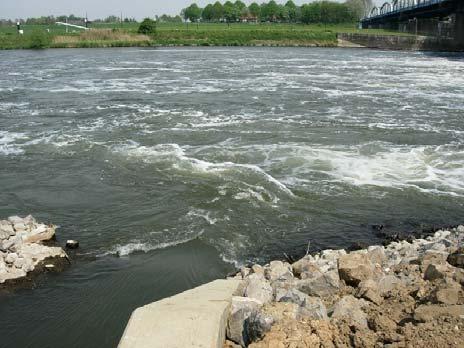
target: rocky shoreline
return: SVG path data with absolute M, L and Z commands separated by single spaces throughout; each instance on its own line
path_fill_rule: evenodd
M 451 229 L 438 231 L 426 238 L 398 241 L 394 241 L 385 246 L 373 246 L 348 253 L 344 250 L 326 250 L 314 255 L 307 255 L 293 264 L 281 261 L 273 261 L 264 266 L 258 265 L 243 268 L 232 278 L 243 280 L 238 296 L 233 296 L 227 327 L 225 347 L 276 348 L 335 347 L 464 347 L 464 225 Z
M 55 237 L 56 226 L 39 223 L 30 215 L 23 218 L 16 216 L 9 217 L 7 220 L 0 220 L 0 290 L 11 289 L 23 284 L 31 283 L 36 275 L 46 271 L 56 271 L 61 270 L 68 261 L 68 257 L 65 251 L 61 247 L 50 245 Z

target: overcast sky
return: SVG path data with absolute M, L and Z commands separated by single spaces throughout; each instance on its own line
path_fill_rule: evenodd
M 122 11 L 123 17 L 134 17 L 138 19 L 164 14 L 179 14 L 181 10 L 194 1 L 192 0 L 98 0 L 0 0 L 0 18 L 8 18 L 12 19 L 52 15 L 72 14 L 80 16 L 84 16 L 88 14 L 89 19 L 100 18 L 110 15 L 115 15 L 119 16 Z M 197 2 L 201 7 L 216 0 L 198 0 Z M 297 4 L 301 4 L 309 2 L 311 0 L 293 0 Z M 277 0 L 278 3 L 283 3 L 287 0 Z M 246 0 L 244 2 L 248 4 L 254 1 Z M 263 2 L 259 0 L 258 3 Z

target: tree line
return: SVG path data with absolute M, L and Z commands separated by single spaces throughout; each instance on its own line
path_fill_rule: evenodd
M 195 22 L 270 22 L 293 23 L 324 23 L 331 24 L 355 22 L 365 15 L 372 5 L 372 0 L 348 0 L 343 3 L 325 0 L 312 2 L 298 7 L 292 0 L 287 1 L 285 4 L 279 4 L 272 0 L 266 3 L 259 4 L 254 2 L 248 6 L 240 0 L 234 2 L 228 1 L 223 4 L 218 1 L 201 8 L 195 3 L 182 10 L 181 15 L 186 21 Z
M 15 21 L 8 19 L 0 19 L 0 25 L 6 26 L 13 25 L 17 22 L 20 22 L 21 24 L 34 25 L 52 25 L 58 22 L 64 22 L 68 21 L 70 23 L 81 23 L 85 22 L 86 18 L 72 15 L 49 16 L 33 17 L 25 19 L 18 19 Z M 91 20 L 96 23 L 113 23 L 122 21 L 118 16 L 111 15 L 105 18 Z M 136 22 L 136 18 L 124 18 L 123 21 L 127 23 Z

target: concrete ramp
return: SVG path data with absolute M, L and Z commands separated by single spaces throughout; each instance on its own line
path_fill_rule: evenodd
M 184 292 L 169 298 L 164 299 L 136 309 L 132 314 L 118 347 L 126 348 L 222 348 L 225 340 L 225 333 L 232 296 L 238 291 L 241 281 L 237 280 L 217 280 L 212 282 Z

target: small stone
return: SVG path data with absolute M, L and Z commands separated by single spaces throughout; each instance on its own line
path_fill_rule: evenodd
M 67 240 L 66 244 L 66 248 L 71 249 L 77 249 L 79 246 L 79 242 L 76 240 Z M 244 277 L 243 274 L 242 272 L 242 277 Z
M 5 261 L 6 263 L 10 264 L 14 264 L 14 263 L 18 257 L 19 256 L 15 253 L 10 253 L 6 256 Z

